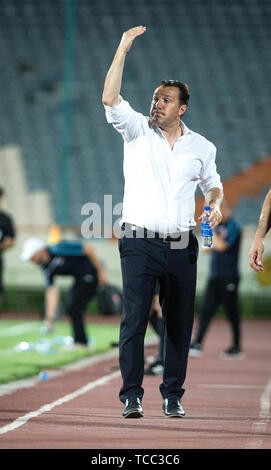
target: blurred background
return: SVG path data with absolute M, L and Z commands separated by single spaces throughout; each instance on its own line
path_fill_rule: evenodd
M 242 279 L 240 289 L 243 315 L 250 316 L 270 315 L 271 281 L 270 263 L 271 239 L 266 237 L 264 274 L 258 277 L 249 266 L 248 256 L 263 201 L 271 185 L 271 89 L 270 85 L 271 67 L 271 2 L 267 0 L 0 0 L 0 184 L 6 189 L 3 208 L 12 215 L 17 231 L 16 246 L 5 253 L 5 311 L 23 311 L 36 310 L 43 281 L 37 268 L 18 259 L 22 244 L 27 237 L 35 235 L 48 240 L 55 224 L 66 239 L 81 239 L 81 224 L 87 217 L 80 212 L 84 204 L 94 202 L 104 209 L 104 195 L 112 195 L 112 206 L 122 202 L 124 181 L 122 170 L 123 148 L 122 139 L 106 122 L 101 98 L 104 80 L 123 31 L 140 24 L 147 25 L 147 32 L 134 45 L 127 58 L 123 82 L 122 94 L 138 112 L 148 115 L 153 91 L 162 79 L 178 79 L 188 83 L 191 91 L 190 105 L 184 119 L 188 127 L 213 141 L 217 148 L 217 166 L 223 182 L 227 200 L 244 230 L 240 262 Z M 121 287 L 120 263 L 116 239 L 90 239 L 104 263 L 111 283 Z M 208 268 L 208 256 L 200 252 L 199 260 L 197 302 L 205 285 Z M 199 191 L 197 197 L 197 214 L 201 213 L 204 202 Z M 120 216 L 113 216 L 112 223 Z

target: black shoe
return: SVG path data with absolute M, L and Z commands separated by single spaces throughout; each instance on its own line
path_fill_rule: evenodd
M 202 348 L 201 344 L 196 342 L 192 342 L 190 346 L 189 352 L 189 356 L 192 357 L 201 357 L 203 353 L 202 352 Z
M 122 415 L 126 418 L 138 418 L 143 417 L 143 409 L 141 403 L 141 401 L 139 397 L 135 397 L 126 400 L 124 410 Z
M 183 408 L 182 407 L 180 399 L 176 397 L 169 397 L 165 399 L 164 398 L 163 406 L 164 414 L 168 417 L 174 417 L 181 418 L 185 416 L 185 413 Z
M 162 361 L 158 360 L 160 361 L 155 361 L 154 363 L 150 364 L 148 368 L 146 370 L 145 368 L 144 374 L 149 375 L 163 375 L 164 366 L 163 365 Z
M 221 357 L 225 359 L 229 358 L 238 358 L 240 359 L 244 357 L 244 355 L 241 350 L 238 346 L 232 346 L 221 354 Z

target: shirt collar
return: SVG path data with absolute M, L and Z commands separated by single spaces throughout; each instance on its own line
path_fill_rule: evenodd
M 181 123 L 183 131 L 183 136 L 187 134 L 192 134 L 192 132 L 185 124 L 181 119 Z
M 162 131 L 157 124 L 154 123 L 150 117 L 148 119 L 149 125 L 152 129 L 159 133 L 163 135 Z M 181 124 L 183 132 L 182 136 L 178 137 L 180 138 L 186 135 L 194 133 L 192 132 L 185 124 L 181 119 Z

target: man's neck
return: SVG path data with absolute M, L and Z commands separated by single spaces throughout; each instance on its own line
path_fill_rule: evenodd
M 183 135 L 183 127 L 181 123 L 181 122 L 171 127 L 163 128 L 160 127 L 161 130 L 163 134 L 166 138 L 170 144 L 172 149 L 175 143 L 178 139 L 180 137 Z

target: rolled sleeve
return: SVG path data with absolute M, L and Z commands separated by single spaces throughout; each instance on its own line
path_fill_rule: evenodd
M 118 105 L 110 107 L 111 106 L 104 105 L 106 118 L 108 123 L 113 125 L 113 126 L 122 136 L 124 140 L 128 142 L 136 138 L 144 133 L 143 128 L 143 122 L 147 120 L 143 115 L 133 110 L 129 103 L 121 98 L 121 101 Z
M 118 104 L 114 106 L 110 106 L 104 105 L 106 118 L 108 123 L 112 124 L 123 121 L 124 120 L 128 110 L 128 106 L 127 106 L 129 103 L 121 98 L 121 102 Z
M 216 154 L 216 149 L 215 145 L 211 144 L 206 160 L 203 165 L 201 173 L 201 181 L 199 185 L 204 196 L 212 189 L 216 187 L 217 188 L 223 189 L 220 176 L 217 171 L 216 162 L 215 164 Z

